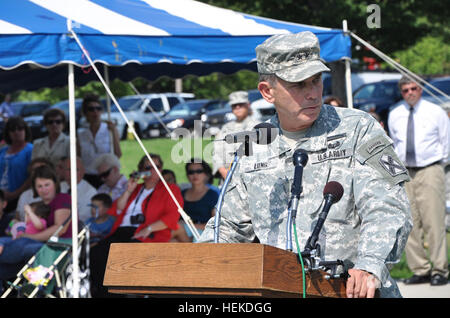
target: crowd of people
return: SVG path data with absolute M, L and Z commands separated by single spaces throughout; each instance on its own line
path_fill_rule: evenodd
M 255 146 L 253 156 L 243 157 L 229 186 L 223 206 L 220 237 L 221 242 L 259 242 L 281 248 L 286 248 L 287 209 L 294 168 L 291 159 L 294 151 L 300 149 L 309 155 L 309 162 L 303 173 L 303 193 L 299 205 L 300 216 L 295 223 L 302 245 L 311 232 L 323 201 L 321 188 L 329 181 L 340 181 L 344 189 L 343 196 L 325 224 L 325 234 L 318 238 L 323 247 L 321 257 L 328 260 L 345 259 L 348 264 L 347 297 L 374 297 L 376 287 L 384 298 L 401 296 L 396 283 L 389 274 L 390 264 L 397 262 L 405 248 L 408 264 L 414 275 L 404 282 L 410 284 L 429 282 L 433 286 L 447 284 L 448 270 L 445 219 L 445 178 L 442 163 L 448 161 L 450 133 L 449 117 L 441 108 L 422 99 L 420 86 L 405 76 L 398 83 L 405 102 L 390 113 L 388 132 L 375 115 L 349 109 L 336 97 L 323 101 L 321 72 L 329 70 L 319 58 L 320 47 L 317 38 L 310 32 L 272 36 L 256 48 L 259 77 L 258 88 L 265 100 L 275 105 L 277 114 L 269 120 L 280 132 L 276 143 Z M 238 145 L 225 143 L 224 136 L 233 132 L 250 130 L 259 123 L 252 120 L 247 91 L 238 91 L 228 95 L 235 121 L 223 125 L 214 146 L 212 167 L 200 158 L 193 158 L 184 165 L 189 184 L 178 184 L 174 172 L 163 168 L 165 159 L 154 153 L 140 159 L 133 174 L 128 177 L 121 172 L 119 135 L 113 123 L 101 121 L 102 108 L 97 96 L 89 95 L 83 100 L 82 111 L 89 126 L 77 130 L 77 209 L 79 221 L 91 230 L 90 267 L 91 293 L 94 298 L 111 296 L 102 284 L 110 243 L 145 242 L 213 242 L 214 218 L 220 189 L 213 185 L 213 176 L 224 180 Z M 71 237 L 71 166 L 69 140 L 63 131 L 66 119 L 62 111 L 51 109 L 44 114 L 44 123 L 49 135 L 31 143 L 30 131 L 24 119 L 5 114 L 4 145 L 0 150 L 0 280 L 9 279 L 60 228 L 59 237 Z M 197 239 L 179 213 L 178 204 L 187 213 L 201 236 Z M 165 180 L 176 201 L 169 194 L 159 175 Z M 425 240 L 428 246 L 429 257 L 424 248 Z
M 153 166 L 145 155 L 137 164 L 136 173 L 127 177 L 122 173 L 120 160 L 121 152 L 118 135 L 114 124 L 100 121 L 101 109 L 97 96 L 88 95 L 84 100 L 82 110 L 90 126 L 78 129 L 77 148 L 79 155 L 76 159 L 77 211 L 80 224 L 89 228 L 90 240 L 91 293 L 93 297 L 109 296 L 102 283 L 109 247 L 112 242 L 192 242 L 194 238 L 180 218 L 177 206 L 169 195 L 154 169 L 158 169 L 175 195 L 177 201 L 193 219 L 199 232 L 213 214 L 218 195 L 218 189 L 212 185 L 212 170 L 206 162 L 196 159 L 186 164 L 186 173 L 189 183 L 182 185 L 183 193 L 176 183 L 175 174 L 170 170 L 163 170 L 163 160 L 158 154 L 150 154 L 157 166 Z M 0 279 L 4 288 L 5 281 L 15 276 L 21 268 L 47 241 L 59 229 L 58 237 L 71 238 L 71 167 L 69 138 L 64 132 L 66 118 L 65 113 L 57 109 L 50 109 L 44 115 L 44 123 L 49 135 L 31 142 L 31 133 L 25 121 L 19 117 L 12 116 L 7 119 L 4 132 L 5 146 L 0 149 L 0 172 L 2 182 L 0 188 Z

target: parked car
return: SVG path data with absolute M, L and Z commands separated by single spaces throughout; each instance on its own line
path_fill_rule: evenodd
M 235 115 L 232 112 L 230 104 L 225 100 L 212 101 L 216 103 L 220 106 L 214 109 L 208 109 L 208 111 L 201 116 L 202 123 L 205 129 L 207 129 L 210 136 L 215 136 L 220 130 L 223 125 L 228 122 L 236 119 Z
M 263 122 L 267 120 L 273 116 L 276 112 L 275 106 L 271 103 L 267 102 L 265 99 L 261 98 L 251 103 L 252 115 L 253 118 L 258 121 Z
M 430 79 L 428 82 L 439 90 L 448 95 L 450 95 L 450 76 L 444 76 L 446 77 L 441 77 Z M 425 86 L 425 88 L 429 90 L 433 94 L 437 96 L 438 98 L 445 99 L 445 96 L 444 96 L 440 93 L 434 89 L 429 86 Z M 429 97 L 427 96 L 433 97 L 428 91 L 424 89 L 422 95 L 424 97 Z
M 149 121 L 155 120 L 155 115 L 161 116 L 168 112 L 172 107 L 180 103 L 193 99 L 195 95 L 191 93 L 154 93 L 152 94 L 132 95 L 119 98 L 117 101 L 119 104 L 128 120 L 133 123 L 135 131 L 139 137 L 143 137 L 141 131 L 147 127 Z M 111 103 L 111 120 L 115 123 L 122 140 L 126 138 L 128 127 L 122 115 L 114 104 L 115 103 Z M 101 117 L 106 120 L 108 119 L 108 113 L 104 112 Z
M 29 126 L 31 130 L 33 140 L 40 137 L 41 127 L 37 125 L 34 119 L 37 116 L 41 116 L 44 111 L 50 107 L 50 103 L 41 101 L 28 102 L 15 102 L 11 103 L 11 107 L 15 115 L 20 116 L 25 120 Z M 4 123 L 1 119 L 0 128 L 3 132 Z
M 251 103 L 257 100 L 262 98 L 262 96 L 259 90 L 257 89 L 247 90 L 248 94 L 248 98 L 250 103 Z
M 217 110 L 220 104 L 217 100 L 199 99 L 197 100 L 192 100 L 176 105 L 166 114 L 159 119 L 161 120 L 156 119 L 156 118 L 149 122 L 147 128 L 144 132 L 144 136 L 149 138 L 160 137 L 166 137 L 171 136 L 174 130 L 178 128 L 185 128 L 198 135 L 201 135 L 206 129 L 202 123 L 201 131 L 194 131 L 195 126 L 194 125 L 195 121 L 200 121 L 203 115 L 208 113 L 211 110 Z M 164 123 L 164 126 L 160 123 Z
M 29 102 L 13 102 L 11 103 L 11 107 L 14 112 L 16 116 L 26 117 L 40 114 L 50 107 L 50 103 L 43 101 L 31 101 Z
M 390 106 L 402 99 L 400 91 L 398 87 L 398 80 L 384 80 L 379 82 L 364 84 L 354 92 L 353 99 L 354 108 L 368 112 L 373 111 L 378 114 L 386 127 L 387 127 L 387 120 Z

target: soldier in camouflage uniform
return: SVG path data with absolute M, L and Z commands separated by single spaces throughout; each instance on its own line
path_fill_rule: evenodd
M 223 140 L 227 134 L 243 131 L 252 130 L 254 126 L 260 122 L 254 120 L 251 116 L 251 110 L 247 91 L 237 91 L 229 94 L 229 102 L 233 113 L 236 117 L 236 120 L 225 124 L 219 133 L 214 139 L 218 140 L 214 142 L 213 163 L 213 176 L 218 172 L 223 179 L 225 179 L 228 169 L 234 157 L 234 153 L 237 149 L 239 145 L 235 144 L 228 144 Z
M 292 158 L 293 152 L 299 148 L 306 150 L 309 158 L 303 172 L 303 191 L 300 198 L 295 223 L 299 244 L 302 251 L 313 229 L 324 202 L 322 191 L 327 182 L 336 181 L 342 184 L 344 191 L 342 199 L 332 206 L 318 239 L 322 253 L 322 259 L 327 261 L 344 260 L 348 267 L 347 297 L 373 297 L 375 289 L 374 281 L 381 284 L 380 293 L 381 297 L 401 297 L 398 287 L 390 275 L 387 265 L 398 261 L 405 246 L 412 224 L 409 206 L 403 183 L 409 179 L 407 171 L 393 150 L 392 141 L 372 116 L 362 111 L 323 105 L 321 72 L 328 69 L 320 60 L 318 39 L 310 31 L 297 34 L 279 35 L 270 38 L 256 48 L 260 81 L 258 87 L 265 99 L 276 106 L 277 115 L 270 119 L 271 123 L 279 128 L 279 137 L 267 146 L 254 144 L 253 156 L 241 158 L 225 195 L 220 226 L 219 243 L 253 242 L 257 238 L 261 243 L 284 249 L 286 245 L 286 223 L 288 219 L 288 204 L 295 169 Z M 210 219 L 200 238 L 200 242 L 214 242 L 214 219 Z

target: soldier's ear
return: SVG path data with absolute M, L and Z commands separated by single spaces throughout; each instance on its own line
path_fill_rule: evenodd
M 273 88 L 269 82 L 267 81 L 262 81 L 258 83 L 258 89 L 260 92 L 263 98 L 268 102 L 273 104 L 274 100 L 273 93 Z

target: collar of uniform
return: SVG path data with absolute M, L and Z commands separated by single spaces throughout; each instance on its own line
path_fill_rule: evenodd
M 285 157 L 287 158 L 291 157 L 294 150 L 300 148 L 308 152 L 322 152 L 328 148 L 328 135 L 334 131 L 335 131 L 341 122 L 341 118 L 336 111 L 335 107 L 327 105 L 322 105 L 321 111 L 317 119 L 308 130 L 305 137 L 299 140 L 293 149 L 281 138 L 277 138 L 274 142 L 269 145 L 269 151 L 265 148 L 267 154 L 266 156 L 270 158 L 278 157 L 281 158 Z M 282 134 L 279 119 L 277 114 L 268 121 L 278 128 L 279 134 Z

